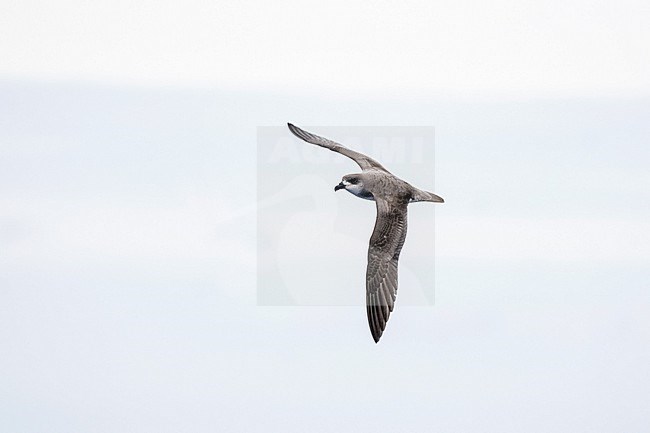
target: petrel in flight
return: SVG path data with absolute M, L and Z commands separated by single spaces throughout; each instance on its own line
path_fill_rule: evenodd
M 362 169 L 361 173 L 345 175 L 334 190 L 344 189 L 358 197 L 375 201 L 377 210 L 376 222 L 369 244 L 366 278 L 366 305 L 368 321 L 374 341 L 378 342 L 385 328 L 390 314 L 393 310 L 398 286 L 398 259 L 405 240 L 407 229 L 407 205 L 412 202 L 425 201 L 443 203 L 443 199 L 435 194 L 416 188 L 392 174 L 378 162 L 367 156 L 328 139 L 310 133 L 288 123 L 289 130 L 299 138 L 305 141 L 339 153 L 354 160 Z

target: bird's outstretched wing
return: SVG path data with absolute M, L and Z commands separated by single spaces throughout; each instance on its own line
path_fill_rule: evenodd
M 339 153 L 348 157 L 355 161 L 364 171 L 370 169 L 376 169 L 388 172 L 379 162 L 359 152 L 350 149 L 338 143 L 303 130 L 288 122 L 288 126 L 291 132 L 299 138 L 309 143 L 317 145 Z
M 374 341 L 378 342 L 386 326 L 389 316 L 393 309 L 398 287 L 398 259 L 405 240 L 407 229 L 407 203 L 392 204 L 382 198 L 376 198 L 377 214 L 375 226 L 370 241 L 368 253 L 368 261 L 366 279 L 366 298 L 368 322 Z

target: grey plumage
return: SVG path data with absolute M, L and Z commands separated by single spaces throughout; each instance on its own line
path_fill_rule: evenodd
M 338 143 L 303 130 L 289 123 L 288 126 L 292 133 L 304 141 L 335 151 L 352 159 L 361 167 L 362 173 L 346 175 L 334 190 L 343 189 L 361 198 L 375 201 L 377 210 L 375 226 L 369 243 L 366 279 L 366 301 L 368 321 L 374 341 L 378 342 L 385 328 L 396 299 L 398 283 L 398 259 L 406 237 L 407 229 L 407 209 L 409 203 L 418 201 L 445 202 L 442 198 L 430 192 L 420 190 L 393 175 L 377 161 L 363 154 L 350 149 Z

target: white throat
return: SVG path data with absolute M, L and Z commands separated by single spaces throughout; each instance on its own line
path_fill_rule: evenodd
M 374 198 L 370 192 L 364 189 L 362 185 L 345 183 L 345 189 L 352 194 L 360 198 L 374 201 Z

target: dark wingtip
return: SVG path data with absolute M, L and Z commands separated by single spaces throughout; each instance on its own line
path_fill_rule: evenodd
M 300 128 L 289 122 L 288 121 L 287 125 L 289 129 L 294 135 L 303 140 L 307 141 L 307 139 L 305 136 L 305 132 L 300 129 Z
M 379 326 L 374 326 L 371 328 L 371 332 L 373 339 L 375 343 L 378 343 L 383 333 L 383 330 L 380 323 Z
M 380 338 L 383 333 L 383 330 L 380 324 L 376 321 L 376 317 L 374 314 L 373 307 L 367 303 L 366 308 L 368 321 L 371 334 L 375 343 L 378 343 Z

